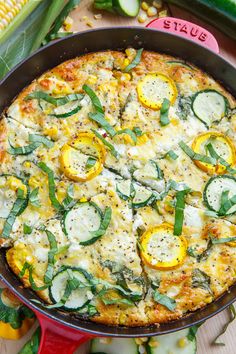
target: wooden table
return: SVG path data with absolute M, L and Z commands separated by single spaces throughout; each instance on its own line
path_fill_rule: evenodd
M 231 354 L 236 353 L 236 341 L 235 337 L 236 329 L 236 321 L 229 327 L 226 334 L 222 338 L 226 346 L 214 346 L 210 344 L 211 342 L 219 332 L 228 319 L 228 315 L 227 311 L 225 311 L 206 322 L 200 329 L 198 333 L 198 354 Z M 91 5 L 93 1 L 91 0 L 82 0 L 79 6 L 71 15 L 74 21 L 73 26 L 73 31 L 84 31 L 91 28 L 85 23 L 88 21 L 92 21 L 94 28 L 109 26 L 115 26 L 140 25 L 136 19 L 132 19 L 115 16 L 111 14 L 102 13 L 102 19 L 96 21 L 93 16 L 99 13 L 99 11 L 94 11 Z M 236 46 L 234 41 L 223 34 L 213 27 L 199 20 L 194 16 L 187 12 L 174 6 L 169 7 L 171 15 L 180 18 L 185 19 L 194 23 L 198 24 L 207 29 L 216 37 L 220 48 L 220 54 L 236 66 Z M 31 330 L 25 337 L 18 341 L 12 341 L 0 339 L 0 354 L 17 354 L 24 342 L 30 338 L 33 330 Z M 75 353 L 80 354 L 86 354 L 86 345 L 82 350 L 81 348 Z M 88 19 L 85 18 L 86 15 Z

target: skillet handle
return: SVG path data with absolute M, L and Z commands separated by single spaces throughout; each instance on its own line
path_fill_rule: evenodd
M 191 40 L 215 52 L 215 53 L 219 53 L 219 47 L 217 42 L 214 36 L 208 31 L 202 27 L 185 20 L 172 17 L 165 17 L 163 18 L 155 19 L 145 26 L 148 28 L 159 29 L 160 31 L 169 32 L 177 35 Z
M 71 328 L 65 326 L 45 316 L 38 312 L 36 312 L 37 317 L 39 321 L 41 328 L 41 339 L 38 354 L 73 354 L 78 347 L 85 342 L 93 338 L 93 336 L 87 334 Z

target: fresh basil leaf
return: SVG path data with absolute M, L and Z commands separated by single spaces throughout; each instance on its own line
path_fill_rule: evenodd
M 160 122 L 161 126 L 165 126 L 169 124 L 170 122 L 168 115 L 169 114 L 170 102 L 168 99 L 164 98 L 160 111 Z
M 48 253 L 48 263 L 46 271 L 44 276 L 44 280 L 45 284 L 51 284 L 51 283 L 53 276 L 54 271 L 55 257 L 58 253 L 58 247 L 56 239 L 53 233 L 46 229 L 45 230 L 48 240 L 50 248 L 50 250 Z
M 132 62 L 128 65 L 126 67 L 124 70 L 125 73 L 127 73 L 137 66 L 140 63 L 143 50 L 143 48 L 142 48 L 138 50 L 137 51 L 136 55 Z
M 137 143 L 137 137 L 135 133 L 135 132 L 128 128 L 120 130 L 117 132 L 116 131 L 116 135 L 125 134 L 129 135 L 135 144 Z
M 27 196 L 25 199 L 24 195 L 24 191 L 20 189 L 18 189 L 17 194 L 17 198 L 13 205 L 13 206 L 8 216 L 5 221 L 2 232 L 1 237 L 3 238 L 7 238 L 9 237 L 12 230 L 12 228 L 17 216 L 21 214 L 24 210 L 24 206 L 28 201 Z
M 50 148 L 51 148 L 55 145 L 54 144 L 51 140 L 44 136 L 37 134 L 29 134 L 29 141 L 33 143 L 38 143 L 42 144 L 47 147 Z
M 210 287 L 211 279 L 206 273 L 197 268 L 193 270 L 192 275 L 192 287 L 195 288 L 201 288 L 207 291 L 212 294 L 212 291 Z
M 176 235 L 178 236 L 182 234 L 182 230 L 184 217 L 185 201 L 186 194 L 190 192 L 190 189 L 185 189 L 187 190 L 178 191 L 176 194 L 175 216 L 174 231 L 174 235 Z
M 101 298 L 102 302 L 106 305 L 112 305 L 114 304 L 130 306 L 134 306 L 134 304 L 131 300 L 125 299 L 113 299 Z
M 176 160 L 179 156 L 172 150 L 169 150 L 164 156 L 164 158 L 167 157 L 171 158 L 172 160 Z
M 94 231 L 91 232 L 91 235 L 95 238 L 99 238 L 105 234 L 108 227 L 110 223 L 112 214 L 112 209 L 110 207 L 106 207 L 104 212 L 103 215 L 100 227 L 98 230 Z
M 19 278 L 22 278 L 25 274 L 26 270 L 28 270 L 29 274 L 29 280 L 32 290 L 36 291 L 40 291 L 44 290 L 48 288 L 48 285 L 46 285 L 39 287 L 36 284 L 33 278 L 32 271 L 33 273 L 33 266 L 27 262 L 25 262 L 22 268 L 22 269 L 18 275 Z
M 226 345 L 224 343 L 219 341 L 219 338 L 227 331 L 228 327 L 236 318 L 236 312 L 235 308 L 233 304 L 231 304 L 228 308 L 229 313 L 230 317 L 229 321 L 224 325 L 221 332 L 217 336 L 212 343 L 212 344 L 224 346 Z
M 229 237 L 225 238 L 218 238 L 220 239 L 215 238 L 211 238 L 211 241 L 213 245 L 216 244 L 222 244 L 230 242 L 236 242 L 236 237 Z
M 90 317 L 94 316 L 98 314 L 98 311 L 94 305 L 88 304 L 87 306 L 87 310 L 89 317 Z
M 104 114 L 99 112 L 95 112 L 97 113 L 89 113 L 89 118 L 94 121 L 98 123 L 111 137 L 114 137 L 116 134 L 117 133 L 107 120 L 105 118 Z
M 102 141 L 104 145 L 106 145 L 109 149 L 112 155 L 116 158 L 118 158 L 119 154 L 118 153 L 115 149 L 113 145 L 106 140 L 102 135 L 95 130 L 93 129 L 91 129 L 96 136 Z
M 92 157 L 88 157 L 88 160 L 87 160 L 85 168 L 88 170 L 89 170 L 96 164 L 97 160 L 96 158 Z
M 136 135 L 138 137 L 143 135 L 143 134 L 142 130 L 138 127 L 134 127 L 133 130 L 133 131 Z
M 67 118 L 74 115 L 80 111 L 81 109 L 81 107 L 78 103 L 78 106 L 74 108 L 70 111 L 64 112 L 66 113 L 60 113 L 62 114 L 55 113 L 55 111 L 51 114 L 48 115 L 56 118 L 61 119 Z
M 97 112 L 102 114 L 103 115 L 104 115 L 104 111 L 101 103 L 98 97 L 92 89 L 92 88 L 87 85 L 83 85 L 82 89 L 85 91 L 90 98 L 93 105 L 96 111 Z
M 217 214 L 220 216 L 224 216 L 228 214 L 227 213 L 236 203 L 236 195 L 229 199 L 229 190 L 224 190 L 221 195 L 220 206 L 219 210 Z
M 26 155 L 30 154 L 35 150 L 41 145 L 41 143 L 35 142 L 25 146 L 19 147 L 15 147 L 11 144 L 10 140 L 9 142 L 10 148 L 7 149 L 7 152 L 11 155 Z
M 199 328 L 203 323 L 202 323 L 195 325 L 189 328 L 189 333 L 188 331 L 187 339 L 191 341 L 195 340 L 196 336 L 196 334 Z
M 33 100 L 31 99 L 43 100 L 57 107 L 60 106 L 64 105 L 70 102 L 83 99 L 84 95 L 80 94 L 70 94 L 65 96 L 59 97 L 54 97 L 50 95 L 43 91 L 34 91 L 25 97 L 24 100 Z
M 193 160 L 197 160 L 208 164 L 215 165 L 217 164 L 217 160 L 215 158 L 208 156 L 196 153 L 182 141 L 180 141 L 178 145 L 179 145 L 182 150 Z
M 187 254 L 192 257 L 195 258 L 196 258 L 200 255 L 195 251 L 197 250 L 193 247 L 191 246 L 187 248 Z
M 30 234 L 32 233 L 33 229 L 31 226 L 25 223 L 23 225 L 23 231 L 25 235 Z
M 166 295 L 159 293 L 158 289 L 157 291 L 156 289 L 153 296 L 155 302 L 156 302 L 166 307 L 168 310 L 173 311 L 174 311 L 176 307 L 176 303 L 175 299 L 173 299 L 169 297 Z
M 38 165 L 38 166 L 43 172 L 47 174 L 48 178 L 49 196 L 51 202 L 54 208 L 58 210 L 61 210 L 62 207 L 58 200 L 56 196 L 56 188 L 55 184 L 54 175 L 53 171 L 43 162 L 39 162 Z
M 38 352 L 40 341 L 41 334 L 41 330 L 39 326 L 34 333 L 29 341 L 27 341 L 23 348 L 17 353 L 19 354 L 37 354 Z
M 37 208 L 41 206 L 38 196 L 39 191 L 39 187 L 36 188 L 30 192 L 29 197 L 29 202 L 32 206 L 37 207 Z
M 236 169 L 231 168 L 229 163 L 225 160 L 219 155 L 218 154 L 214 148 L 211 142 L 206 145 L 206 148 L 209 152 L 210 154 L 213 159 L 216 159 L 217 163 L 219 163 L 227 168 L 225 169 L 232 174 L 234 174 L 236 173 Z
M 66 210 L 72 207 L 76 202 L 74 199 L 74 195 L 73 197 L 74 192 L 74 188 L 73 184 L 72 184 L 68 186 L 66 196 L 62 202 L 62 205 L 65 210 Z

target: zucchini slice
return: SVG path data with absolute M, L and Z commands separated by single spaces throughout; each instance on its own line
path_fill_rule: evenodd
M 119 182 L 118 182 L 116 186 L 116 188 L 117 192 L 121 199 L 126 200 L 127 200 L 133 197 L 135 193 L 134 187 L 132 183 L 132 181 L 128 180 L 123 180 Z
M 136 209 L 152 204 L 155 201 L 156 197 L 155 193 L 145 187 L 141 186 L 137 184 L 134 184 L 135 193 L 134 197 L 132 201 L 132 207 Z
M 90 352 L 90 354 L 94 353 L 111 354 L 122 354 L 120 353 L 129 354 L 139 354 L 138 346 L 133 338 L 113 338 L 108 340 L 105 344 L 103 339 L 97 338 L 96 338 L 91 341 Z
M 130 1 L 124 0 L 113 0 L 113 7 L 120 15 L 125 16 L 132 17 L 136 17 L 138 14 L 140 7 L 140 0 L 128 0 Z
M 49 296 L 53 303 L 59 303 L 63 297 L 69 279 L 69 275 L 68 271 L 70 271 L 76 279 L 80 281 L 85 287 L 80 287 L 72 291 L 69 297 L 65 303 L 61 308 L 68 311 L 77 311 L 85 307 L 92 299 L 88 299 L 88 293 L 91 288 L 91 285 L 89 281 L 89 275 L 84 269 L 78 268 L 65 267 L 56 274 L 52 280 L 52 284 L 49 289 Z
M 50 115 L 57 118 L 66 118 L 71 116 L 75 114 L 81 110 L 81 106 L 79 102 L 78 104 L 78 101 L 71 101 L 73 102 L 68 102 L 67 104 L 60 106 L 54 109 L 52 113 Z
M 152 160 L 150 160 L 142 167 L 134 171 L 133 176 L 134 179 L 143 184 L 158 191 L 159 192 L 163 191 L 165 187 L 165 183 L 163 178 L 163 174 L 156 162 Z
M 99 230 L 102 220 L 102 212 L 95 203 L 91 202 L 84 202 L 78 204 L 67 212 L 64 217 L 63 228 L 64 231 L 70 241 L 84 245 L 91 243 L 93 243 L 94 239 L 93 232 Z
M 149 341 L 148 344 L 148 353 L 153 354 L 167 354 L 171 353 L 176 354 L 196 354 L 197 350 L 197 345 L 195 336 L 192 340 L 188 339 L 188 337 L 189 329 L 185 329 L 180 331 L 170 334 L 152 337 Z
M 222 208 L 222 193 L 228 191 L 229 191 L 228 195 L 228 199 L 232 198 L 232 197 L 236 196 L 236 178 L 232 176 L 226 175 L 221 175 L 223 176 L 218 176 L 210 178 L 205 187 L 203 194 L 204 200 L 206 204 L 209 209 L 214 211 L 222 215 L 224 215 L 224 213 L 220 213 L 220 209 Z M 232 205 L 226 212 L 225 215 L 230 215 L 235 213 L 236 211 L 236 199 L 234 204 L 233 202 Z
M 228 102 L 227 98 L 215 90 L 211 90 L 207 90 L 199 91 L 193 96 L 192 103 L 192 109 L 196 117 L 204 123 L 209 128 L 213 122 L 218 121 L 226 115 L 228 107 Z

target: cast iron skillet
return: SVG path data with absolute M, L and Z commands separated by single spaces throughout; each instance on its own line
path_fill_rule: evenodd
M 236 69 L 214 52 L 179 36 L 155 30 L 136 27 L 124 27 L 120 28 L 109 28 L 89 31 L 76 34 L 48 45 L 24 61 L 10 72 L 6 78 L 0 83 L 0 112 L 7 107 L 18 93 L 34 79 L 47 70 L 66 60 L 88 52 L 94 52 L 109 49 L 123 49 L 129 46 L 137 48 L 143 47 L 148 50 L 166 53 L 182 58 L 194 63 L 220 81 L 232 94 L 236 96 Z M 76 318 L 55 310 L 48 310 L 37 304 L 33 303 L 30 299 L 37 299 L 36 293 L 28 289 L 24 289 L 18 278 L 12 273 L 7 264 L 4 250 L 0 250 L 0 278 L 23 302 L 34 310 L 42 326 L 42 337 L 40 349 L 40 354 L 66 354 L 73 353 L 77 346 L 94 336 L 105 336 L 140 337 L 168 333 L 199 323 L 218 313 L 234 301 L 236 297 L 236 285 L 232 286 L 230 290 L 218 299 L 204 308 L 193 313 L 179 320 L 157 326 L 129 328 L 123 327 L 111 327 Z

